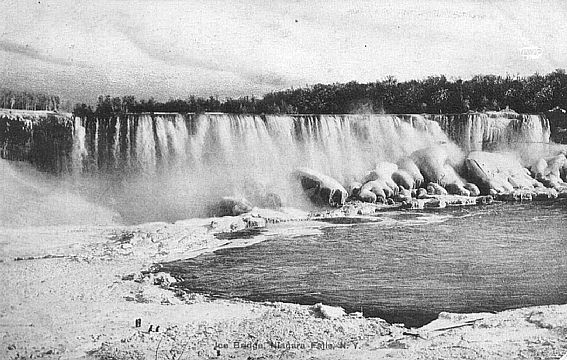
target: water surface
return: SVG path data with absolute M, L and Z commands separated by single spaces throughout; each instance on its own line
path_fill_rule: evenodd
M 363 311 L 365 316 L 377 316 L 391 322 L 402 322 L 409 326 L 418 326 L 433 320 L 441 311 L 464 312 L 495 311 L 533 305 L 567 303 L 567 203 L 562 201 L 554 203 L 504 204 L 481 207 L 446 210 L 427 213 L 401 212 L 384 214 L 380 222 L 327 227 L 318 235 L 292 238 L 280 237 L 248 247 L 221 250 L 192 259 L 166 264 L 166 269 L 183 277 L 182 286 L 192 290 L 225 297 L 237 297 L 258 301 L 268 300 L 310 304 L 321 302 L 345 307 L 348 311 Z

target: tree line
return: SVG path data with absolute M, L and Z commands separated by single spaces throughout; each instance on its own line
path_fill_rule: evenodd
M 2 108 L 10 109 L 31 110 L 35 110 L 58 111 L 61 104 L 60 96 L 39 92 L 16 91 L 7 89 L 0 89 L 0 104 Z
M 322 84 L 267 93 L 262 98 L 248 97 L 220 99 L 213 97 L 206 98 L 191 96 L 186 99 L 173 99 L 163 102 L 151 98 L 147 100 L 138 100 L 131 96 L 118 97 L 100 96 L 94 108 L 85 104 L 77 104 L 73 111 L 75 115 L 108 118 L 120 113 L 159 112 L 199 113 L 210 112 L 263 114 L 336 114 L 376 112 L 391 113 L 462 113 L 470 111 L 495 111 L 509 109 L 522 113 L 541 113 L 557 107 L 567 109 L 567 75 L 564 69 L 558 69 L 545 75 L 536 74 L 524 77 L 516 76 L 477 75 L 468 80 L 456 79 L 448 79 L 444 76 L 431 76 L 422 80 L 398 81 L 391 76 L 379 81 L 368 83 L 359 83 L 354 81 L 346 83 Z

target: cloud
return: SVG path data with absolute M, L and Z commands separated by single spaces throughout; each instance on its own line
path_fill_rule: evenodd
M 178 50 L 172 45 L 168 43 L 167 39 L 156 38 L 150 34 L 146 34 L 142 28 L 131 24 L 129 25 L 122 23 L 114 28 L 122 34 L 138 49 L 151 58 L 173 66 L 179 66 L 181 65 L 216 71 L 227 71 L 227 69 L 212 62 L 203 60 L 202 58 L 190 56 L 185 53 Z
M 248 78 L 252 80 L 256 83 L 268 85 L 276 87 L 281 87 L 288 86 L 292 80 L 282 75 L 271 72 L 257 74 L 248 76 Z
M 402 80 L 440 74 L 449 76 L 468 77 L 478 73 L 521 73 L 546 72 L 562 66 L 567 58 L 567 47 L 561 36 L 567 29 L 567 23 L 561 20 L 567 15 L 567 10 L 559 0 L 537 5 L 530 0 L 513 2 L 499 1 L 458 0 L 452 3 L 435 0 L 414 1 L 404 0 L 386 0 L 379 2 L 364 0 L 341 1 L 335 0 L 309 2 L 276 0 L 271 2 L 231 0 L 212 0 L 205 3 L 194 1 L 166 1 L 152 0 L 119 2 L 102 0 L 95 3 L 74 2 L 70 0 L 40 3 L 13 0 L 8 7 L 0 1 L 0 12 L 7 21 L 0 23 L 0 66 L 0 77 L 14 84 L 32 84 L 75 95 L 109 93 L 118 95 L 129 94 L 144 97 L 166 98 L 185 94 L 231 96 L 261 95 L 269 91 L 323 82 L 374 81 L 390 74 Z M 535 46 L 542 49 L 540 59 L 525 59 L 519 49 Z
M 79 61 L 71 61 L 63 59 L 50 56 L 43 54 L 32 46 L 19 44 L 11 41 L 4 40 L 0 40 L 0 51 L 2 51 L 27 57 L 31 59 L 39 60 L 45 62 L 56 65 L 67 66 L 88 67 L 88 65 L 83 62 Z
M 199 48 L 180 49 L 166 39 L 152 38 L 151 34 L 145 34 L 143 30 L 135 26 L 128 26 L 123 23 L 115 29 L 120 32 L 129 39 L 134 46 L 151 58 L 165 63 L 171 66 L 178 66 L 232 74 L 254 83 L 279 87 L 289 85 L 293 80 L 283 74 L 279 74 L 272 71 L 266 72 L 248 67 L 244 64 L 238 63 L 238 60 L 224 54 L 219 54 L 218 58 L 214 59 L 208 54 L 201 52 Z
M 276 38 L 276 34 L 263 32 L 256 34 L 265 24 L 257 22 L 256 15 L 232 13 L 232 7 L 221 4 L 216 6 L 189 5 L 185 4 L 176 9 L 166 5 L 160 8 L 160 13 L 150 17 L 145 13 L 134 12 L 130 9 L 123 9 L 117 12 L 110 22 L 114 31 L 121 34 L 133 46 L 148 57 L 173 67 L 180 67 L 196 72 L 203 70 L 216 73 L 221 76 L 232 75 L 250 83 L 274 87 L 287 86 L 299 80 L 292 74 L 275 67 L 274 63 L 278 58 L 267 56 L 268 39 Z

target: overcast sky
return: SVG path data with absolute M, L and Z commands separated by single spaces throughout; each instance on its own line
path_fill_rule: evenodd
M 131 94 L 139 98 L 155 97 L 160 100 L 192 94 L 227 96 L 261 95 L 268 91 L 322 82 L 373 81 L 392 75 L 401 80 L 443 74 L 452 77 L 470 78 L 474 74 L 520 74 L 545 73 L 567 66 L 567 1 L 522 0 L 516 1 L 461 0 L 379 1 L 298 1 L 282 0 L 236 1 L 91 1 L 0 1 L 0 87 L 27 90 L 47 91 L 75 101 L 94 101 L 98 93 L 119 96 Z

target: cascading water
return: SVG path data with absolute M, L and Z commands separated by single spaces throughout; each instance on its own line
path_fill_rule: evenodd
M 83 162 L 86 158 L 88 154 L 85 143 L 86 141 L 86 130 L 81 121 L 80 117 L 75 117 L 74 121 L 73 134 L 73 155 L 72 157 L 73 161 L 73 165 L 72 167 L 74 172 L 78 172 L 82 171 L 84 165 Z
M 120 147 L 120 120 L 119 117 L 116 121 L 114 131 L 114 141 L 112 145 L 112 157 L 114 161 L 113 165 L 114 165 L 115 168 L 119 166 L 118 159 L 119 159 Z
M 86 163 L 80 159 L 97 158 L 95 172 L 117 171 L 103 163 L 120 164 L 118 171 L 134 174 L 123 187 L 140 186 L 135 193 L 142 200 L 152 193 L 151 201 L 157 206 L 161 201 L 157 194 L 167 199 L 171 208 L 178 201 L 194 204 L 191 213 L 201 204 L 223 196 L 240 195 L 248 197 L 250 189 L 264 188 L 281 196 L 286 204 L 297 205 L 297 190 L 290 188 L 289 174 L 298 167 L 308 167 L 333 177 L 344 184 L 359 179 L 379 161 L 385 160 L 394 162 L 416 150 L 435 144 L 456 142 L 465 150 L 504 148 L 520 149 L 528 145 L 549 143 L 549 126 L 544 116 L 511 114 L 407 115 L 244 115 L 216 113 L 180 115 L 171 114 L 133 114 L 111 120 L 96 120 L 96 125 L 85 128 L 98 133 L 83 136 L 80 129 L 75 131 L 75 142 L 94 140 L 95 145 L 83 144 L 74 146 L 74 163 Z M 165 193 L 168 188 L 177 196 L 173 199 Z M 115 126 L 101 126 L 101 122 L 109 122 Z M 92 168 L 84 167 L 83 172 L 93 172 Z M 111 143 L 107 145 L 101 143 L 101 138 Z M 147 179 L 140 184 L 140 178 Z M 156 179 L 154 187 L 152 177 Z
M 203 169 L 209 166 L 221 166 L 229 168 L 250 168 L 257 172 L 273 174 L 277 177 L 283 174 L 277 169 L 288 170 L 300 166 L 311 167 L 344 181 L 357 176 L 366 171 L 378 160 L 395 160 L 429 144 L 449 141 L 437 123 L 422 116 L 362 115 L 274 116 L 215 114 L 183 116 L 179 114 L 158 115 L 140 114 L 115 120 L 115 129 L 100 126 L 101 120 L 97 120 L 93 128 L 96 133 L 90 136 L 82 135 L 83 124 L 76 123 L 75 140 L 76 144 L 73 156 L 76 160 L 91 157 L 105 159 L 111 163 L 120 163 L 120 154 L 134 154 L 133 166 L 142 173 L 153 173 L 158 168 L 168 170 L 168 164 L 183 164 L 190 167 Z M 112 143 L 108 146 L 100 146 L 100 139 L 107 139 Z M 102 129 L 111 129 L 113 134 L 99 134 Z M 98 162 L 98 171 L 108 168 L 104 164 Z M 94 146 L 79 143 L 87 142 L 94 137 Z M 92 149 L 93 154 L 85 154 L 84 149 Z M 112 149 L 109 154 L 100 154 L 108 148 Z M 122 125 L 127 131 L 118 131 Z M 131 137 L 135 139 L 134 143 L 129 142 Z
M 140 116 L 137 123 L 136 139 L 135 148 L 136 160 L 143 171 L 150 174 L 155 171 L 156 163 L 156 153 L 154 132 L 152 122 L 152 118 L 148 116 Z
M 286 205 L 299 206 L 298 191 L 289 180 L 289 174 L 298 167 L 308 167 L 332 177 L 345 185 L 353 180 L 359 180 L 380 160 L 395 161 L 417 150 L 434 144 L 455 142 L 466 152 L 473 150 L 517 150 L 528 158 L 549 146 L 549 124 L 545 116 L 502 113 L 439 115 L 243 115 L 217 113 L 195 114 L 155 113 L 151 114 L 129 114 L 109 119 L 75 119 L 68 122 L 73 125 L 68 141 L 71 145 L 66 153 L 41 154 L 47 158 L 66 156 L 52 163 L 62 164 L 62 171 L 72 171 L 77 178 L 99 179 L 104 185 L 93 190 L 98 198 L 113 197 L 112 203 L 120 203 L 125 209 L 132 208 L 148 214 L 142 216 L 132 215 L 132 221 L 180 218 L 203 215 L 203 207 L 223 196 L 241 195 L 247 197 L 259 188 L 278 194 Z M 50 134 L 48 130 L 22 137 L 22 145 L 16 146 L 13 137 L 7 132 L 3 141 L 4 147 L 11 147 L 2 153 L 14 153 L 22 148 L 37 146 L 39 135 Z
M 450 142 L 438 124 L 420 115 L 241 115 L 209 113 L 200 115 L 160 114 L 133 114 L 111 120 L 97 120 L 88 127 L 78 121 L 75 125 L 73 164 L 87 164 L 81 169 L 83 174 L 101 174 L 103 178 L 119 178 L 118 184 L 106 185 L 104 192 L 110 187 L 117 190 L 112 196 L 119 198 L 125 193 L 129 195 L 122 202 L 132 204 L 143 203 L 149 213 L 156 211 L 157 216 L 149 216 L 143 220 L 159 218 L 166 212 L 166 219 L 201 215 L 205 205 L 224 196 L 235 196 L 253 197 L 258 189 L 278 194 L 286 205 L 307 206 L 289 176 L 297 167 L 308 167 L 331 176 L 344 183 L 360 178 L 380 160 L 394 161 L 430 144 Z
M 202 115 L 159 114 L 155 115 L 146 114 L 132 115 L 114 120 L 114 127 L 101 127 L 102 120 L 96 120 L 92 135 L 85 137 L 77 127 L 85 127 L 75 121 L 75 142 L 94 140 L 90 145 L 75 146 L 73 158 L 85 157 L 85 149 L 91 149 L 89 156 L 125 166 L 132 166 L 146 173 L 153 173 L 157 167 L 166 168 L 168 164 L 185 164 L 190 158 L 193 167 L 206 166 L 207 162 L 219 162 L 227 166 L 252 164 L 261 171 L 266 162 L 260 158 L 282 163 L 281 158 L 295 166 L 309 166 L 343 180 L 365 171 L 377 160 L 394 160 L 416 149 L 438 142 L 455 141 L 464 151 L 504 149 L 521 149 L 529 145 L 531 152 L 538 144 L 543 149 L 549 142 L 550 132 L 548 120 L 543 116 L 505 113 L 482 113 L 447 115 L 319 115 L 315 116 L 287 115 L 238 115 L 209 113 Z M 112 153 L 101 155 L 99 149 L 110 148 Z M 107 166 L 96 161 L 98 171 Z M 101 144 L 99 138 L 105 139 L 111 144 Z M 132 153 L 135 159 L 133 164 L 128 159 Z M 101 131 L 111 131 L 102 135 Z
M 511 150 L 519 153 L 526 163 L 543 154 L 548 150 L 550 139 L 550 128 L 548 119 L 541 115 L 519 114 L 511 112 L 492 112 L 488 113 L 454 114 L 450 115 L 437 115 L 432 118 L 438 122 L 452 140 L 456 142 L 465 152 L 485 150 L 495 151 L 500 150 Z

